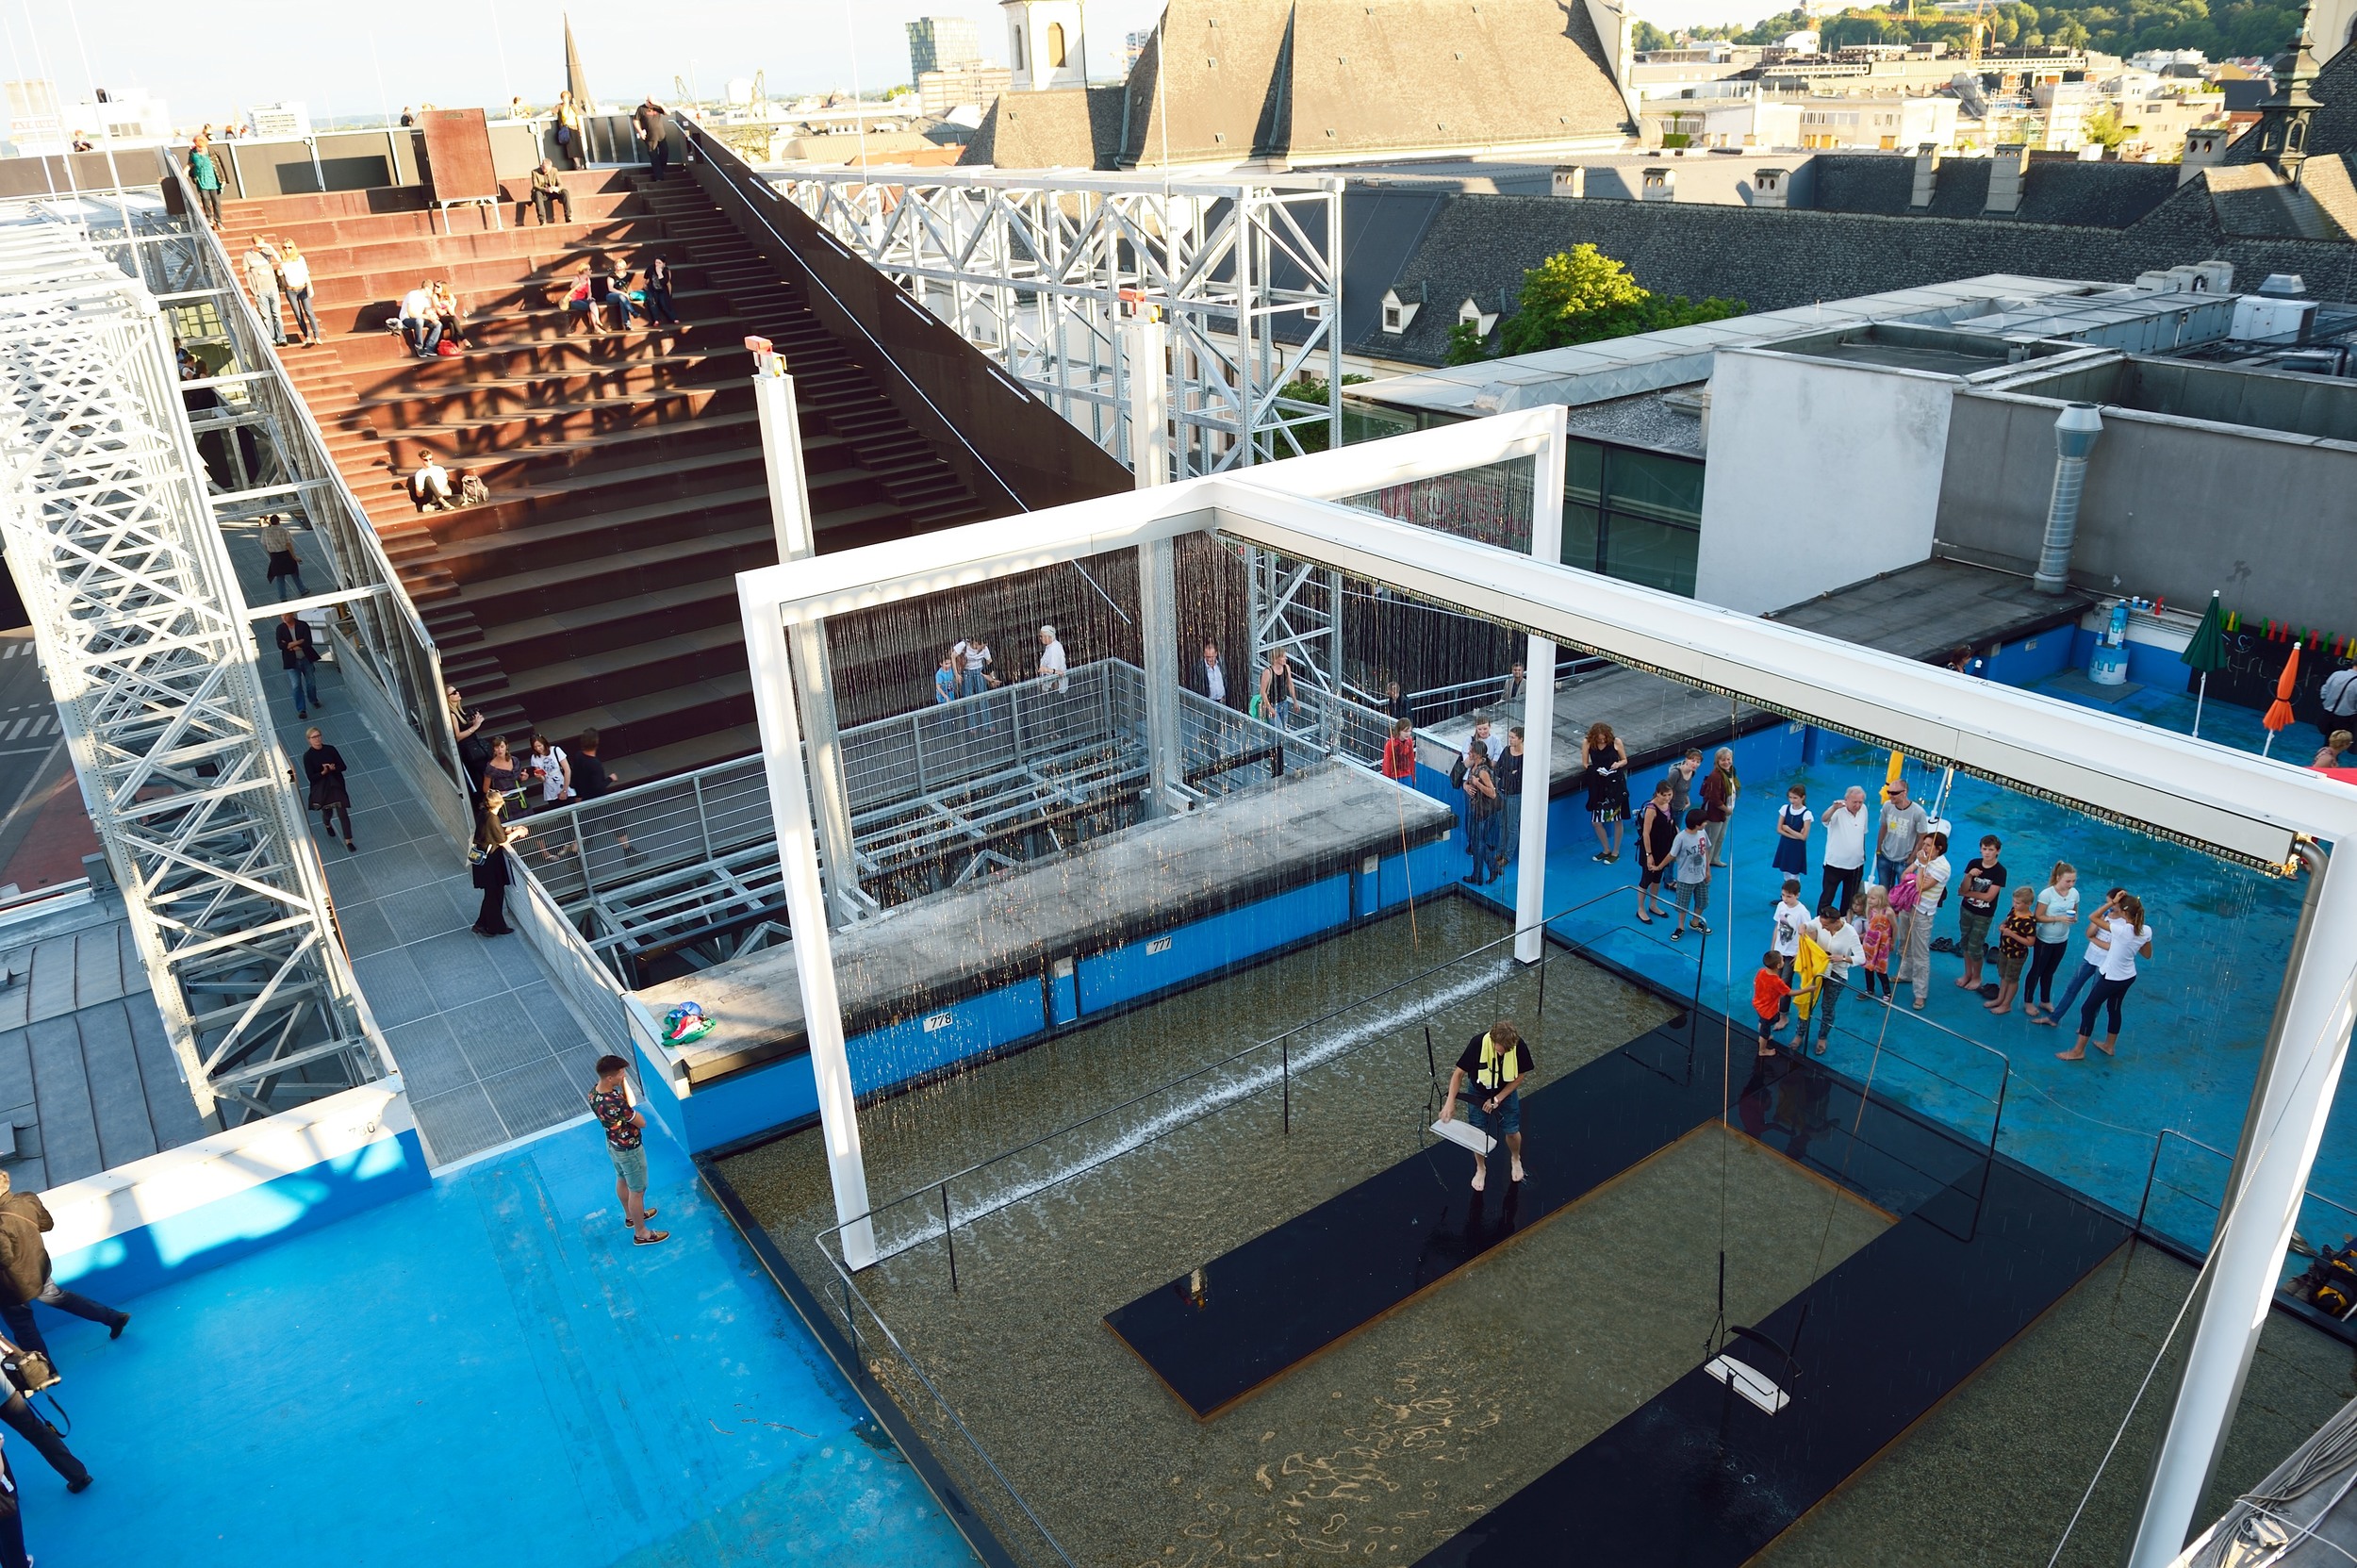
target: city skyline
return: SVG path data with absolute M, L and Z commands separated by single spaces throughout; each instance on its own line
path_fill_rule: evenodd
M 706 100 L 718 100 L 728 80 L 763 74 L 772 97 L 853 89 L 868 92 L 911 80 L 905 24 L 924 15 L 958 15 L 977 22 L 986 56 L 1003 66 L 1003 22 L 996 0 L 919 0 L 890 9 L 795 0 L 783 5 L 709 0 L 695 11 L 695 25 L 647 36 L 642 8 L 617 0 L 485 0 L 481 5 L 424 0 L 405 9 L 410 38 L 459 40 L 464 47 L 403 50 L 395 25 L 365 9 L 300 7 L 288 0 L 226 0 L 206 9 L 221 46 L 191 48 L 180 8 L 157 0 L 119 0 L 105 9 L 0 8 L 0 42 L 10 79 L 53 79 L 64 98 L 83 98 L 93 85 L 119 92 L 138 88 L 168 101 L 175 124 L 221 122 L 250 105 L 304 102 L 315 120 L 388 114 L 420 104 L 498 107 L 513 95 L 544 106 L 562 86 L 562 27 L 568 13 L 593 87 L 602 100 L 616 105 L 676 95 L 675 77 Z M 1119 74 L 1124 36 L 1157 25 L 1161 0 L 1090 0 L 1091 71 L 1100 80 Z M 1675 0 L 1644 8 L 1644 18 L 1665 27 L 1756 19 L 1775 8 L 1765 0 Z

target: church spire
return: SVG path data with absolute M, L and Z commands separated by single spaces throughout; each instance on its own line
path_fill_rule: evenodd
M 2299 25 L 2286 54 L 2275 62 L 2275 90 L 2258 105 L 2261 114 L 2259 157 L 2292 185 L 2299 186 L 2314 113 L 2321 106 L 2309 90 L 2319 73 L 2309 20 L 2313 0 L 2302 8 Z
M 585 71 L 571 32 L 569 14 L 564 17 L 564 26 L 567 88 L 577 109 L 585 115 L 593 111 L 594 102 L 589 93 Z

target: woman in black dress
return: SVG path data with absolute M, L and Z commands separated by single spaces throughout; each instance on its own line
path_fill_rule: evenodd
M 308 806 L 321 815 L 322 825 L 333 836 L 338 813 L 341 818 L 343 842 L 348 851 L 357 850 L 352 830 L 350 802 L 344 760 L 336 748 L 323 742 L 321 731 L 314 726 L 306 730 L 306 748 L 301 759 L 308 786 Z
M 644 312 L 650 322 L 678 323 L 680 320 L 673 303 L 674 279 L 671 265 L 666 257 L 658 255 L 651 257 L 646 264 L 644 287 Z
M 1620 843 L 1631 809 L 1625 774 L 1626 758 L 1610 725 L 1601 722 L 1591 725 L 1583 744 L 1581 761 L 1586 772 L 1589 812 L 1600 850 L 1592 858 L 1599 863 L 1615 863 L 1620 857 Z
M 1639 848 L 1640 867 L 1639 922 L 1652 924 L 1655 912 L 1669 916 L 1673 910 L 1659 889 L 1666 879 L 1678 829 L 1677 814 L 1674 809 L 1674 785 L 1666 776 L 1657 784 L 1639 821 Z
M 482 811 L 469 856 L 473 884 L 483 894 L 478 918 L 471 928 L 477 934 L 487 937 L 508 934 L 512 932 L 503 917 L 503 899 L 513 875 L 506 848 L 528 832 L 520 825 L 510 827 L 503 820 L 502 797 L 491 796 L 486 809 Z

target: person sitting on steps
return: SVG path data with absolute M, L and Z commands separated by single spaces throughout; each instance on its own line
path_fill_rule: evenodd
M 561 304 L 569 316 L 564 331 L 569 336 L 575 321 L 585 322 L 586 329 L 594 333 L 604 330 L 600 309 L 601 301 L 593 284 L 590 263 L 584 262 L 567 287 Z
M 453 492 L 450 471 L 440 464 L 433 450 L 421 445 L 418 449 L 418 465 L 408 475 L 407 487 L 413 503 L 420 513 L 441 512 L 452 508 Z
M 561 206 L 566 223 L 572 223 L 569 194 L 552 160 L 544 157 L 531 174 L 532 200 L 539 224 L 548 225 L 554 222 L 553 211 Z

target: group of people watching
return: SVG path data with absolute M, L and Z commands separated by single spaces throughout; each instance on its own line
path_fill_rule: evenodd
M 964 698 L 980 696 L 1002 685 L 1000 676 L 994 669 L 995 655 L 986 638 L 975 628 L 960 638 L 941 660 L 933 676 L 933 701 L 941 706 Z M 1069 689 L 1069 660 L 1056 626 L 1046 623 L 1037 632 L 1038 655 L 1033 679 L 1045 684 L 1049 691 L 1062 692 Z
M 602 257 L 582 262 L 571 278 L 561 283 L 563 307 L 590 331 L 620 331 L 629 328 L 635 313 L 643 315 L 649 324 L 680 322 L 673 299 L 674 271 L 668 258 L 657 254 L 647 258 L 643 283 L 635 294 L 630 287 L 638 274 Z
M 484 713 L 468 707 L 457 686 L 445 688 L 451 721 L 477 824 L 469 854 L 473 883 L 483 896 L 474 933 L 488 937 L 510 933 L 503 916 L 504 894 L 514 876 L 506 852 L 530 834 L 518 817 L 602 797 L 617 787 L 617 779 L 600 758 L 601 738 L 596 729 L 583 731 L 570 751 L 536 729 L 519 754 L 505 735 L 486 735 Z M 551 844 L 542 850 L 545 859 L 577 851 L 577 844 Z M 617 842 L 627 852 L 631 847 L 624 834 Z
M 2020 1010 L 2033 1024 L 2056 1028 L 2083 988 L 2092 985 L 2065 1061 L 2084 1061 L 2090 1041 L 2107 1056 L 2116 1050 L 2123 1000 L 2154 943 L 2140 898 L 2127 888 L 2113 887 L 2087 918 L 2085 962 L 2055 1001 L 2052 987 L 2081 917 L 2076 867 L 2056 861 L 2041 888 L 2011 878 L 1995 834 L 1981 837 L 1977 855 L 1957 867 L 1949 857 L 1951 827 L 1912 798 L 1904 776 L 1884 784 L 1879 811 L 1870 814 L 1865 787 L 1852 785 L 1820 820 L 1807 805 L 1805 785 L 1792 784 L 1776 814 L 1773 867 L 1784 874 L 1772 916 L 1771 945 L 1754 982 L 1759 1052 L 1769 1054 L 1801 998 L 1812 1015 L 1791 1037 L 1797 1050 L 1815 1024 L 1815 1052 L 1823 1054 L 1839 1003 L 1856 977 L 1869 996 L 1897 1006 L 1897 987 L 1909 987 L 1914 1012 L 1926 1010 L 1933 978 L 1934 929 L 1953 888 L 1959 913 L 1953 945 L 1963 965 L 1954 985 L 1980 994 L 1992 1015 Z M 1672 936 L 1710 929 L 1703 916 L 1714 870 L 1725 867 L 1724 834 L 1741 787 L 1731 748 L 1719 748 L 1701 789 L 1702 804 L 1689 804 L 1703 752 L 1692 748 L 1661 778 L 1640 814 L 1637 837 L 1641 861 L 1638 919 L 1645 924 L 1665 914 L 1665 883 L 1678 921 Z M 1821 884 L 1813 907 L 1802 899 L 1810 839 L 1822 833 Z M 1983 980 L 1993 957 L 1996 982 Z

